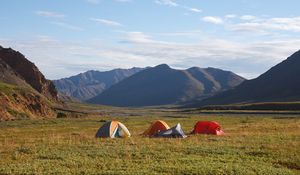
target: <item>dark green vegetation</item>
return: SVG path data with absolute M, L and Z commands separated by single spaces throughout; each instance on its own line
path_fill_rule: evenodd
M 300 77 L 299 79 L 300 71 L 300 50 L 282 62 L 272 68 L 262 75 L 255 79 L 246 81 L 241 84 L 232 90 L 227 91 L 211 98 L 195 103 L 189 106 L 195 107 L 206 105 L 220 105 L 238 103 L 243 103 L 266 102 L 281 102 L 300 101 Z
M 89 71 L 67 78 L 56 80 L 53 81 L 58 91 L 67 96 L 73 97 L 79 100 L 84 101 L 94 97 L 98 95 L 113 85 L 134 74 L 144 69 L 142 68 L 133 68 L 131 69 L 116 69 L 109 71 L 104 72 L 96 71 Z
M 153 109 L 124 109 L 81 105 L 85 110 L 97 108 L 106 112 L 103 117 L 92 116 L 88 117 L 63 119 L 27 120 L 0 122 L 0 174 L 243 174 L 300 174 L 300 116 L 294 115 L 247 115 L 243 114 L 237 115 L 205 115 L 182 113 L 173 110 Z M 149 126 L 152 120 L 163 119 L 171 126 L 180 122 L 185 132 L 189 134 L 197 120 L 214 120 L 219 122 L 227 134 L 221 137 L 206 135 L 191 136 L 185 139 L 169 139 L 143 138 L 140 134 Z M 99 139 L 93 138 L 97 130 L 105 121 L 113 119 L 119 120 L 124 123 L 132 133 L 132 137 L 128 139 Z
M 231 105 L 220 105 L 212 106 L 214 105 L 208 106 L 206 106 L 195 109 L 198 110 L 209 110 L 213 111 L 217 110 L 221 111 L 232 110 L 253 110 L 259 112 L 259 111 L 263 111 L 284 112 L 284 111 L 289 112 L 300 113 L 300 102 L 271 102 L 267 103 L 254 103 Z
M 210 68 L 203 69 L 195 67 L 185 70 L 178 70 L 170 68 L 168 65 L 162 64 L 164 65 L 159 65 L 153 68 L 149 68 L 133 75 L 113 86 L 96 97 L 87 101 L 96 104 L 101 104 L 117 106 L 148 106 L 173 104 L 190 101 L 190 100 L 207 98 L 219 92 L 235 87 L 245 80 L 243 78 L 231 72 L 218 69 Z

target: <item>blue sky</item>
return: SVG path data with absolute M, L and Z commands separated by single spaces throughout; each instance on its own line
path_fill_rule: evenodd
M 164 0 L 25 0 L 2 0 L 0 10 L 0 45 L 18 50 L 37 65 L 47 78 L 56 79 L 69 76 L 93 69 L 103 71 L 115 68 L 124 68 L 154 66 L 165 62 L 174 68 L 183 69 L 194 66 L 203 67 L 215 67 L 233 71 L 247 78 L 254 78 L 298 50 L 300 45 L 300 0 Z

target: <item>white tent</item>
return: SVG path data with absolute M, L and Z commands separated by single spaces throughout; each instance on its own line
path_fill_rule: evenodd
M 187 137 L 183 131 L 181 125 L 178 123 L 177 125 L 167 130 L 163 131 L 160 132 L 155 135 L 154 137 L 160 137 L 175 138 L 185 138 Z

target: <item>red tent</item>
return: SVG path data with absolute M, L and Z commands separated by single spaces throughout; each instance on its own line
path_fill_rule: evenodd
M 194 130 L 190 133 L 193 134 L 208 134 L 219 135 L 223 135 L 224 133 L 221 129 L 220 125 L 216 122 L 212 121 L 198 121 L 194 127 Z

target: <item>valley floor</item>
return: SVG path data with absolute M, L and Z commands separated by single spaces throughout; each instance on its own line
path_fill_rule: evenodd
M 95 116 L 67 119 L 24 120 L 0 122 L 0 174 L 244 174 L 300 174 L 300 115 L 295 115 L 221 114 L 207 114 L 203 115 L 191 114 L 182 114 L 175 111 L 158 111 L 151 109 L 130 112 L 127 108 L 124 113 L 102 116 Z M 171 126 L 180 122 L 185 132 L 189 134 L 197 120 L 210 120 L 219 121 L 227 135 L 219 137 L 208 135 L 196 135 L 183 139 L 167 139 L 145 138 L 140 135 L 149 126 L 151 122 L 158 119 L 164 120 Z M 128 139 L 98 139 L 94 138 L 96 131 L 105 121 L 113 119 L 119 120 L 125 124 L 132 133 L 132 137 Z

